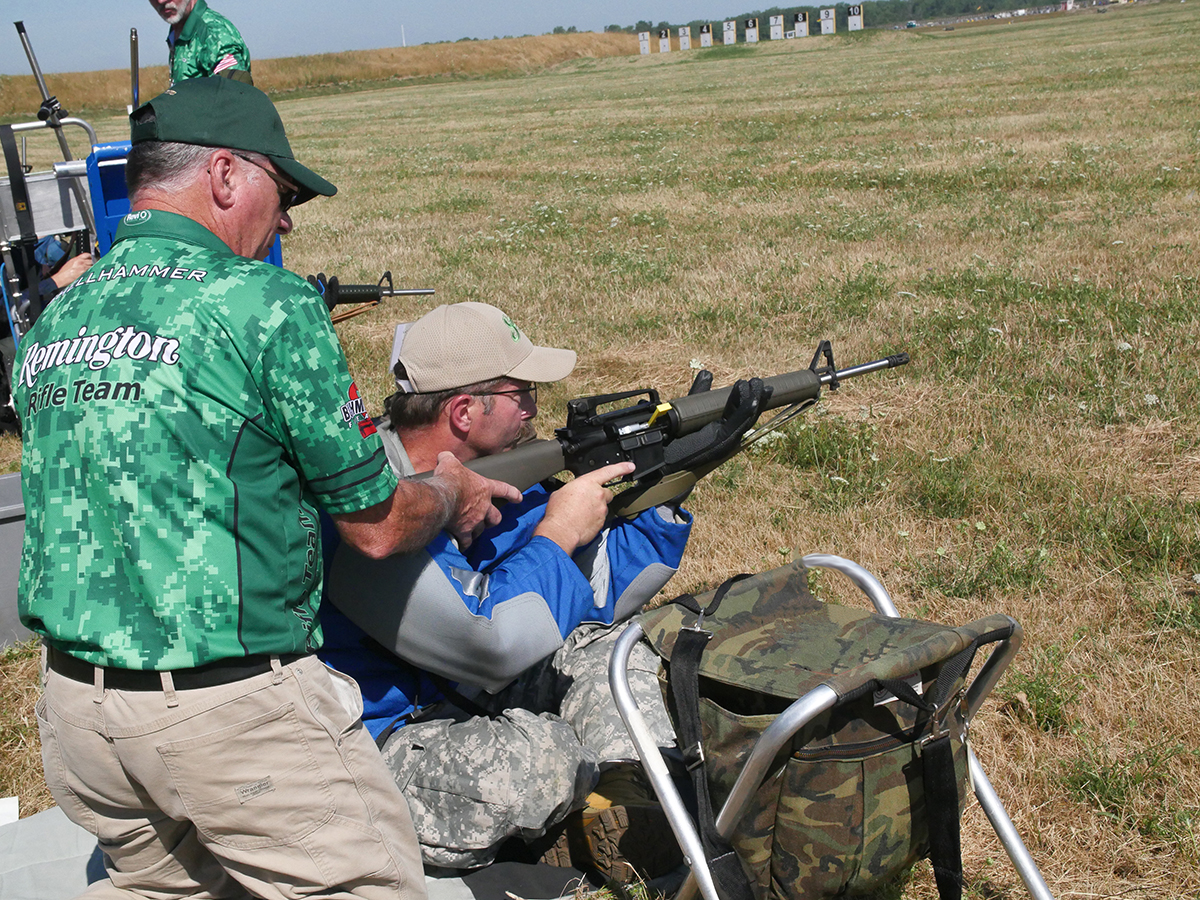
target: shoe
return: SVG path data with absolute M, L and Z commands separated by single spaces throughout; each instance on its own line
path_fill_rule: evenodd
M 569 868 L 573 865 L 570 853 L 570 840 L 568 835 L 567 822 L 563 821 L 554 840 L 541 852 L 538 862 L 542 864 L 558 867 Z M 548 833 L 547 838 L 554 835 Z
M 594 872 L 605 879 L 625 883 L 654 879 L 671 871 L 683 863 L 683 857 L 662 807 L 653 793 L 639 764 L 622 763 L 602 773 L 597 787 L 588 798 L 586 807 L 568 819 L 566 834 L 572 864 L 581 870 Z

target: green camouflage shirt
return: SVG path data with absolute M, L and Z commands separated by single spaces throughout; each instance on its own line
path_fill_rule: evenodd
M 219 75 L 252 84 L 250 56 L 238 29 L 225 17 L 209 8 L 204 0 L 196 0 L 178 36 L 173 31 L 168 34 L 170 79 L 172 84 L 191 78 Z
M 144 210 L 125 217 L 111 251 L 51 303 L 20 342 L 14 398 L 23 424 L 22 479 L 26 516 L 19 598 L 22 621 L 59 649 L 93 663 L 132 669 L 176 669 L 249 654 L 310 652 L 321 643 L 316 617 L 322 574 L 317 506 L 335 514 L 361 510 L 389 498 L 397 482 L 356 390 L 323 301 L 303 279 L 277 267 L 237 256 L 211 232 L 186 217 Z

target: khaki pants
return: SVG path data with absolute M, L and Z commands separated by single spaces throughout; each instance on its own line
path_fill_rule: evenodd
M 50 670 L 37 708 L 46 781 L 56 801 L 73 821 L 96 835 L 110 862 L 107 880 L 91 885 L 86 898 L 239 898 L 352 897 L 424 900 L 425 890 L 419 851 L 407 806 L 361 721 L 361 698 L 353 681 L 327 669 L 313 656 L 229 685 L 175 692 L 165 679 L 163 691 L 112 690 L 76 682 Z

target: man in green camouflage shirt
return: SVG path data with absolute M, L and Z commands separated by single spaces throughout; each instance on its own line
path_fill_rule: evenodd
M 322 578 L 318 507 L 327 509 L 344 540 L 374 558 L 421 548 L 444 527 L 466 539 L 500 518 L 491 498 L 520 499 L 515 489 L 472 474 L 446 453 L 429 482 L 397 481 L 357 393 L 322 299 L 302 278 L 258 260 L 292 225 L 288 208 L 337 188 L 296 161 L 271 100 L 252 86 L 212 76 L 182 82 L 134 112 L 127 175 L 132 203 L 111 250 L 48 307 L 19 343 L 14 397 L 23 426 L 22 482 L 27 514 L 19 597 L 21 620 L 46 641 L 45 691 L 38 708 L 46 783 L 69 818 L 96 834 L 109 862 L 109 884 L 93 887 L 88 896 L 424 897 L 420 855 L 405 802 L 361 722 L 361 697 L 352 681 L 328 670 L 311 654 L 322 642 L 316 615 Z
M 168 34 L 170 80 L 173 85 L 185 79 L 218 75 L 252 84 L 249 53 L 237 28 L 225 17 L 209 8 L 204 0 L 149 0 L 162 19 L 172 26 Z

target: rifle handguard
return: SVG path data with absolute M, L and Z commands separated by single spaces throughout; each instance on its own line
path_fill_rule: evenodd
M 725 459 L 740 446 L 741 438 L 756 422 L 773 390 L 758 377 L 747 380 L 740 380 L 733 385 L 720 420 L 705 426 L 696 432 L 679 437 L 666 446 L 664 454 L 664 476 L 685 470 L 702 467 L 712 461 Z

